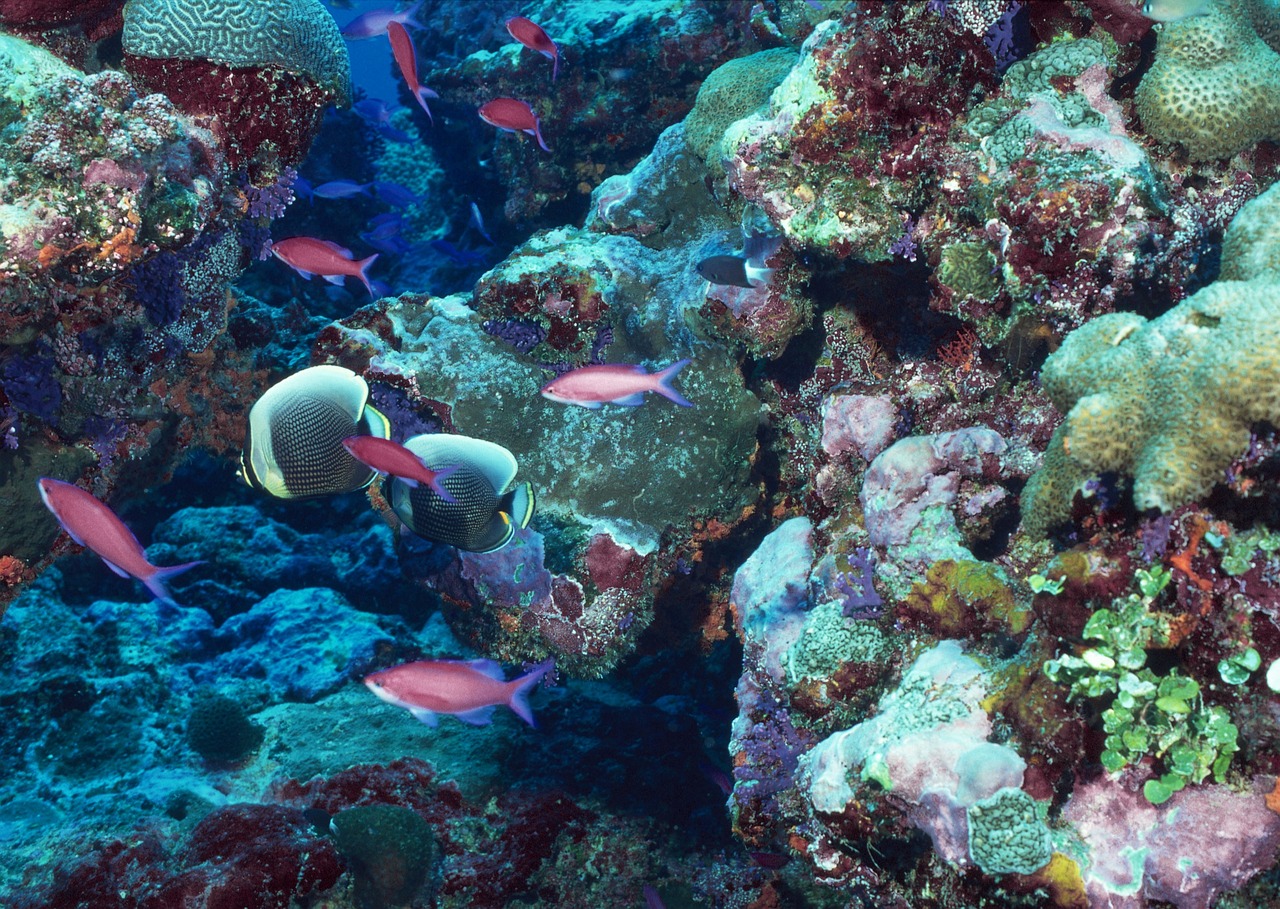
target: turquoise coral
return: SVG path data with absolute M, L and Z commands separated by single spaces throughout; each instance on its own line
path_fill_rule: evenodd
M 986 874 L 1016 873 L 1031 874 L 1048 863 L 1053 851 L 1048 829 L 1039 817 L 1035 800 L 1022 789 L 1007 787 L 968 808 L 970 856 Z
M 152 58 L 201 59 L 236 67 L 276 66 L 307 75 L 331 91 L 340 107 L 350 103 L 350 64 L 345 44 L 334 20 L 318 0 L 129 0 L 124 11 L 123 47 L 127 53 Z

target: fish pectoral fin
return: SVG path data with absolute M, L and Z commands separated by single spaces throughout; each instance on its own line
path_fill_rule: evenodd
M 417 707 L 412 707 L 408 710 L 420 721 L 433 728 L 437 727 L 438 723 L 438 718 L 435 712 L 425 708 Z
M 470 725 L 477 726 L 487 725 L 491 723 L 494 710 L 494 706 L 488 706 L 454 714 L 459 720 Z
M 638 392 L 633 394 L 611 400 L 611 403 L 623 406 L 632 407 L 639 406 L 644 403 L 644 392 Z
M 119 576 L 127 579 L 132 577 L 127 571 L 107 559 L 103 558 L 102 560 L 106 566 Z

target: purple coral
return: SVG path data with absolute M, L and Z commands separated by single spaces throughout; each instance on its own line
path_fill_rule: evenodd
M 1033 45 L 1025 16 L 1019 17 L 1023 4 L 1015 0 L 1004 14 L 989 27 L 983 37 L 984 43 L 995 59 L 998 72 L 1002 73 L 1011 65 L 1026 55 Z
M 533 321 L 519 319 L 505 319 L 501 320 L 486 320 L 482 326 L 484 331 L 511 346 L 521 353 L 528 353 L 542 341 L 546 335 L 546 330 Z
M 877 618 L 883 613 L 884 601 L 875 590 L 873 582 L 875 562 L 874 554 L 868 547 L 857 547 L 846 558 L 851 571 L 838 573 L 833 586 L 843 595 L 842 615 L 856 619 Z
M 264 186 L 257 186 L 249 183 L 247 177 L 241 177 L 240 189 L 244 196 L 245 218 L 240 224 L 239 241 L 259 262 L 270 257 L 271 237 L 269 226 L 271 221 L 282 216 L 295 198 L 294 186 L 298 178 L 297 171 L 287 166 L 274 181 Z
M 53 423 L 61 405 L 61 389 L 54 374 L 56 364 L 52 357 L 37 353 L 30 356 L 9 358 L 0 369 L 0 384 L 12 405 L 21 411 L 39 418 L 47 423 Z
M 169 325 L 180 317 L 187 298 L 182 285 L 182 260 L 177 253 L 162 253 L 135 266 L 130 273 L 128 280 L 133 286 L 136 300 L 141 304 L 149 320 L 158 327 Z
M 912 236 L 915 226 L 915 221 L 908 216 L 904 218 L 904 233 L 889 246 L 888 250 L 890 254 L 904 258 L 909 261 L 914 262 L 917 258 L 918 245 L 914 241 Z
M 298 176 L 296 170 L 287 166 L 273 182 L 261 187 L 246 183 L 243 189 L 246 197 L 246 216 L 253 219 L 273 220 L 282 216 L 295 198 L 293 188 Z

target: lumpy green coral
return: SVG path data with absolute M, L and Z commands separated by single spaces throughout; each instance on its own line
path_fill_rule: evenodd
M 1052 402 L 1068 416 L 1052 437 L 1042 468 L 1029 480 L 1024 496 L 1024 527 L 1037 535 L 1069 517 L 1072 494 L 1089 476 L 1112 470 L 1132 476 L 1135 507 L 1169 511 L 1207 492 L 1248 444 L 1251 424 L 1260 421 L 1280 422 L 1280 367 L 1273 353 L 1280 344 L 1280 281 L 1271 266 L 1277 248 L 1264 236 L 1269 215 L 1280 203 L 1275 188 L 1243 209 L 1230 227 L 1224 247 L 1223 277 L 1154 320 L 1131 313 L 1107 313 L 1071 333 L 1045 364 L 1041 381 Z
M 786 668 L 788 676 L 796 680 L 829 677 L 844 663 L 878 663 L 887 659 L 891 650 L 891 643 L 881 628 L 873 622 L 845 617 L 842 613 L 842 604 L 834 599 L 818 605 L 813 609 L 798 638 L 788 651 Z
M 1182 145 L 1192 161 L 1226 157 L 1246 149 L 1261 139 L 1280 136 L 1280 56 L 1263 37 L 1275 35 L 1275 7 L 1266 0 L 1217 0 L 1205 14 L 1169 23 L 1160 27 L 1155 60 L 1136 91 L 1137 110 L 1146 130 L 1157 139 Z
M 341 106 L 350 102 L 350 66 L 345 44 L 335 21 L 319 0 L 129 0 L 125 8 L 122 40 L 125 51 L 138 56 L 157 58 L 202 59 L 237 67 L 275 66 L 306 74 L 332 91 Z
M 987 874 L 1015 873 L 1031 874 L 1049 863 L 1052 852 L 1049 831 L 1038 815 L 1036 801 L 1023 790 L 1007 787 L 968 808 L 969 844 L 971 858 Z

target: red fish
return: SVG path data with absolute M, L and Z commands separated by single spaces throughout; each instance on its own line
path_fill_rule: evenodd
M 433 123 L 433 119 L 426 102 L 426 98 L 439 98 L 438 94 L 419 83 L 418 78 L 416 55 L 412 41 L 403 25 L 397 21 L 390 21 L 387 26 L 387 34 L 392 46 L 394 58 L 411 92 Z
M 516 41 L 528 48 L 544 55 L 553 61 L 553 83 L 558 72 L 558 64 L 559 56 L 558 47 L 540 26 L 525 17 L 513 17 L 505 22 L 507 30 Z
M 421 483 L 425 483 L 446 502 L 453 503 L 457 500 L 442 486 L 442 481 L 458 469 L 460 465 L 454 465 L 437 471 L 430 468 L 420 458 L 407 448 L 391 440 L 368 435 L 358 435 L 345 438 L 341 443 L 352 457 L 381 474 L 399 477 L 409 488 L 416 488 Z
M 364 679 L 365 684 L 379 699 L 407 709 L 422 722 L 435 727 L 438 713 L 448 713 L 471 725 L 490 724 L 495 706 L 505 704 L 532 727 L 536 725 L 527 700 L 528 692 L 555 666 L 552 659 L 535 666 L 528 674 L 509 682 L 505 680 L 501 667 L 491 660 L 466 661 L 416 661 L 373 673 Z
M 543 151 L 551 151 L 541 136 L 539 118 L 528 103 L 512 98 L 502 97 L 491 100 L 481 107 L 478 112 L 482 120 L 498 128 L 510 131 L 521 131 L 535 137 Z
M 683 397 L 671 384 L 675 376 L 692 361 L 684 358 L 655 373 L 646 373 L 643 367 L 634 365 L 593 365 L 575 369 L 556 378 L 541 389 L 541 394 L 551 400 L 596 409 L 604 403 L 612 403 L 624 406 L 638 406 L 644 403 L 644 392 L 655 392 L 684 407 L 693 407 L 692 403 Z
M 377 258 L 378 253 L 357 261 L 350 251 L 335 243 L 310 237 L 290 237 L 271 244 L 271 253 L 306 279 L 318 275 L 330 283 L 341 285 L 344 277 L 352 277 L 361 281 L 372 296 L 378 296 L 367 274 L 369 268 Z
M 134 535 L 109 507 L 86 491 L 73 484 L 50 478 L 39 478 L 38 486 L 42 501 L 73 540 L 98 555 L 113 572 L 122 577 L 132 577 L 142 582 L 157 599 L 167 603 L 174 603 L 164 585 L 166 579 L 203 563 L 196 561 L 165 567 L 152 565 L 147 559 L 143 548 Z

